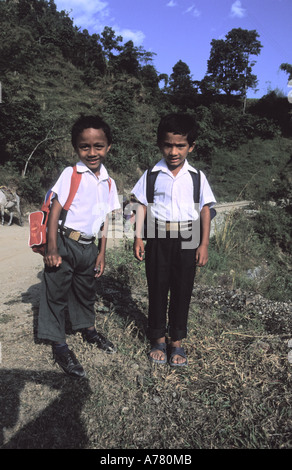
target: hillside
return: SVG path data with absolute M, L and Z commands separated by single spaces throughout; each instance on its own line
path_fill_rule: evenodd
M 53 182 L 62 168 L 74 160 L 70 140 L 70 127 L 80 113 L 99 113 L 107 120 L 113 129 L 114 143 L 107 165 L 117 178 L 119 188 L 122 192 L 124 185 L 131 186 L 137 178 L 138 174 L 159 158 L 156 146 L 156 129 L 161 115 L 174 111 L 188 111 L 196 116 L 199 126 L 197 145 L 190 162 L 206 171 L 219 200 L 234 200 L 240 196 L 263 201 L 266 193 L 273 190 L 273 183 L 290 158 L 291 110 L 287 99 L 278 97 L 273 91 L 261 100 L 249 100 L 245 114 L 240 96 L 200 94 L 196 88 L 188 88 L 188 97 L 179 84 L 188 79 L 186 70 L 177 79 L 159 74 L 151 64 L 153 54 L 135 46 L 130 41 L 124 45 L 112 29 L 106 27 L 101 35 L 91 35 L 74 27 L 72 21 L 65 12 L 58 12 L 54 3 L 43 0 L 19 0 L 0 3 L 0 43 L 2 98 L 0 109 L 0 163 L 5 166 L 5 171 L 0 171 L 0 184 L 14 182 L 26 202 L 39 202 L 42 198 L 46 188 Z M 32 151 L 25 178 L 19 178 Z M 170 84 L 161 88 L 162 79 Z M 258 181 L 254 186 L 255 176 Z
M 53 1 L 37 0 L 0 1 L 0 55 L 2 94 L 0 109 L 0 185 L 9 185 L 16 188 L 21 197 L 23 211 L 39 206 L 47 190 L 56 179 L 63 168 L 76 160 L 70 141 L 70 129 L 76 117 L 83 113 L 99 113 L 112 126 L 114 141 L 107 159 L 107 167 L 116 181 L 119 193 L 123 196 L 127 195 L 142 172 L 160 158 L 156 143 L 156 130 L 160 117 L 169 112 L 188 112 L 194 115 L 198 124 L 198 137 L 189 162 L 205 172 L 219 202 L 231 202 L 241 200 L 253 201 L 252 216 L 247 223 L 235 216 L 227 226 L 228 231 L 224 239 L 219 235 L 212 240 L 210 271 L 206 270 L 206 282 L 214 282 L 212 270 L 228 276 L 235 264 L 252 269 L 262 264 L 262 258 L 269 258 L 270 274 L 262 292 L 276 299 L 290 295 L 289 282 L 292 226 L 291 214 L 291 106 L 286 98 L 277 96 L 276 92 L 271 92 L 260 100 L 249 100 L 244 114 L 242 98 L 238 95 L 229 96 L 199 92 L 191 83 L 187 74 L 187 67 L 174 67 L 177 73 L 170 77 L 159 74 L 151 64 L 153 54 L 135 46 L 130 41 L 124 45 L 111 28 L 105 28 L 101 35 L 92 35 L 73 26 L 72 21 L 65 12 L 58 12 Z M 233 240 L 231 252 L 227 250 L 235 232 L 239 242 Z M 241 283 L 241 269 L 237 269 L 237 283 Z M 246 263 L 247 252 L 253 253 Z M 183 84 L 188 83 L 187 94 Z M 177 78 L 178 69 L 183 75 Z M 273 250 L 273 257 L 267 256 Z M 160 88 L 163 79 L 165 86 Z

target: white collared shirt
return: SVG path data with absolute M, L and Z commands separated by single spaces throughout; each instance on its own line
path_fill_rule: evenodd
M 84 233 L 90 236 L 97 236 L 101 226 L 105 219 L 107 214 L 115 210 L 120 208 L 116 185 L 113 179 L 111 179 L 111 188 L 110 193 L 108 181 L 109 176 L 105 167 L 101 164 L 100 174 L 98 177 L 82 162 L 78 162 L 76 166 L 78 172 L 82 173 L 81 181 L 74 199 L 68 211 L 65 223 L 65 226 Z M 69 193 L 71 178 L 73 170 L 72 167 L 66 167 L 51 190 L 57 195 L 59 203 L 64 207 Z
M 152 172 L 160 170 L 156 179 L 154 189 L 154 201 L 151 205 L 151 211 L 153 216 L 158 219 L 166 221 L 178 221 L 197 220 L 199 216 L 198 212 L 195 207 L 193 199 L 193 181 L 189 171 L 197 172 L 197 170 L 188 164 L 187 159 L 178 174 L 174 176 L 167 166 L 164 158 L 153 167 Z M 200 206 L 199 210 L 201 211 L 202 207 L 207 204 L 211 207 L 217 202 L 204 173 L 201 171 L 200 202 Z M 139 201 L 146 206 L 148 206 L 146 195 L 146 184 L 147 170 L 139 180 L 133 189 L 132 192 Z

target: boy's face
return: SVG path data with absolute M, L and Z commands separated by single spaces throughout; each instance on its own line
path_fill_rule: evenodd
M 75 149 L 80 159 L 94 174 L 99 175 L 101 165 L 104 161 L 107 154 L 111 147 L 108 143 L 107 137 L 102 129 L 89 128 L 84 130 L 79 135 L 76 142 L 76 147 Z
M 176 134 L 169 132 L 167 132 L 159 146 L 161 152 L 166 161 L 168 168 L 172 171 L 178 172 L 184 164 L 184 162 L 190 152 L 194 149 L 195 143 L 192 145 L 189 144 L 186 135 Z

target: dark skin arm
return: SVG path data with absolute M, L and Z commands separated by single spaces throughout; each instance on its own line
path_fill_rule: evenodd
M 200 214 L 201 232 L 202 236 L 201 237 L 201 242 L 199 246 L 196 251 L 196 260 L 197 266 L 202 267 L 206 265 L 208 260 L 208 251 L 210 231 L 210 225 L 211 221 L 210 214 L 210 209 L 208 205 L 205 205 L 202 209 Z
M 136 232 L 134 242 L 134 256 L 140 261 L 142 261 L 144 257 L 144 243 L 142 237 L 144 222 L 146 215 L 147 211 L 147 207 L 141 204 L 137 204 L 136 215 Z
M 47 231 L 47 241 L 48 239 L 47 247 L 47 251 L 44 257 L 45 264 L 49 267 L 58 267 L 62 264 L 62 259 L 58 252 L 57 243 L 57 239 L 58 223 L 61 213 L 62 207 L 56 196 L 53 201 L 48 220 Z
M 108 217 L 107 215 L 102 231 L 102 236 L 100 241 L 99 252 L 96 261 L 95 270 L 96 272 L 95 277 L 97 278 L 101 276 L 104 272 L 105 266 L 105 261 L 106 245 L 107 241 L 108 221 Z

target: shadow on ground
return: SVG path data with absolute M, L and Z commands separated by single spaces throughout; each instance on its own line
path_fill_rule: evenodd
M 0 372 L 0 418 L 1 423 L 0 436 L 0 448 L 5 449 L 72 449 L 85 448 L 87 441 L 87 435 L 81 417 L 82 408 L 91 394 L 91 390 L 87 379 L 75 380 L 66 376 L 62 373 L 41 371 L 14 369 Z M 37 416 L 15 431 L 12 437 L 5 439 L 5 434 L 15 427 L 21 419 L 20 411 L 30 407 L 29 388 L 38 389 L 41 398 L 42 385 L 54 391 L 53 398 Z M 26 388 L 25 398 L 23 395 L 24 388 Z

